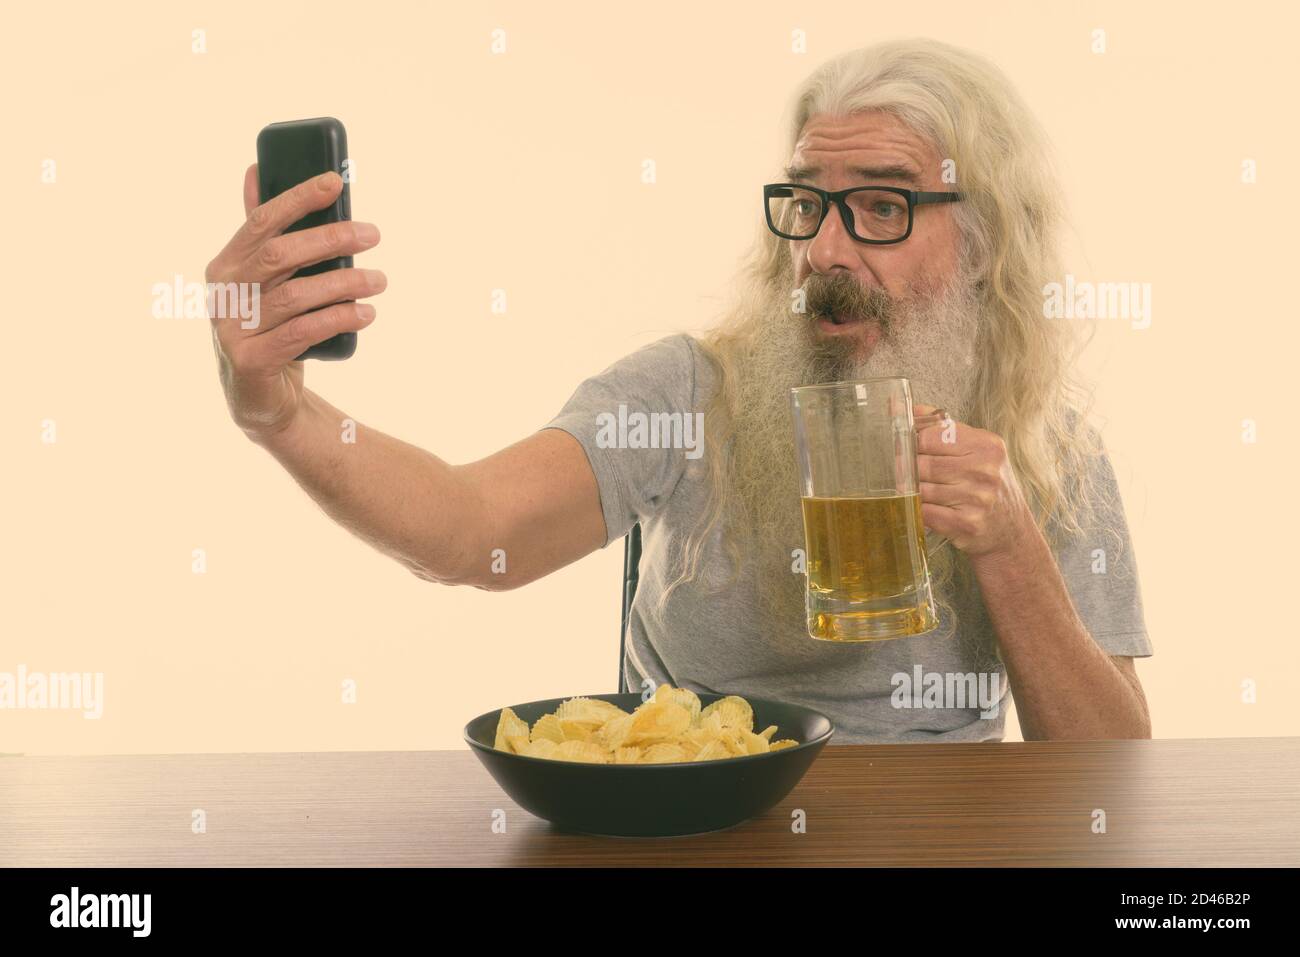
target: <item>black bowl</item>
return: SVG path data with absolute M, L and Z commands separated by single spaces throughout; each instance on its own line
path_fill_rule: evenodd
M 746 697 L 753 708 L 756 731 L 776 724 L 775 740 L 794 738 L 800 744 L 763 754 L 700 762 L 608 765 L 528 757 L 496 750 L 493 746 L 501 709 L 488 712 L 468 722 L 463 738 L 509 797 L 525 810 L 568 831 L 611 836 L 674 836 L 719 830 L 736 825 L 775 806 L 793 789 L 833 734 L 833 724 L 825 714 L 800 706 Z M 510 706 L 530 726 L 542 715 L 554 712 L 567 697 Z M 585 695 L 612 703 L 630 712 L 643 702 L 639 693 Z M 704 706 L 725 696 L 718 694 L 699 694 Z

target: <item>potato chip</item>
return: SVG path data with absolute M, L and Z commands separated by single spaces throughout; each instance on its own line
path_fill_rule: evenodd
M 539 738 L 528 743 L 522 752 L 525 756 L 540 758 L 555 758 L 559 745 L 553 740 L 546 738 Z
M 535 722 L 530 733 L 530 738 L 533 742 L 540 740 L 549 740 L 556 744 L 561 743 L 565 738 L 563 729 L 559 718 L 554 713 L 544 715 Z
M 554 714 L 561 719 L 571 719 L 581 721 L 589 721 L 598 726 L 611 718 L 627 713 L 613 704 L 597 699 L 581 697 L 576 697 L 563 701 Z
M 738 728 L 745 731 L 753 731 L 753 709 L 745 699 L 734 695 L 729 695 L 711 704 L 703 709 L 701 713 L 701 720 L 707 719 L 711 714 L 717 714 L 723 727 L 732 728 Z
M 709 742 L 717 737 L 718 732 L 710 729 L 697 727 L 688 729 L 679 739 L 677 743 L 684 745 L 689 745 L 697 750 Z
M 724 728 L 717 738 L 726 748 L 729 754 L 733 756 L 743 756 L 749 753 L 748 749 L 743 737 L 747 732 L 737 728 Z
M 563 741 L 591 741 L 596 730 L 600 727 L 600 723 L 591 722 L 584 719 L 566 718 L 560 718 L 559 722 Z
M 592 740 L 611 750 L 617 750 L 623 746 L 631 729 L 633 714 L 623 714 L 609 720 L 594 732 Z
M 669 742 L 665 742 L 650 746 L 644 751 L 639 759 L 638 763 L 675 763 L 684 762 L 687 758 L 686 752 L 679 745 Z
M 674 703 L 660 703 L 652 700 L 641 705 L 633 714 L 633 719 L 625 743 L 630 744 L 648 745 L 668 741 L 679 737 L 690 725 L 690 715 L 686 708 Z
M 510 707 L 504 707 L 501 712 L 496 731 L 494 747 L 499 750 L 514 752 L 507 739 L 514 736 L 528 737 L 529 732 L 527 723 L 521 720 Z
M 681 748 L 686 755 L 686 761 L 695 761 L 698 753 L 704 745 L 684 736 L 676 741 L 677 746 Z
M 731 757 L 731 754 L 725 745 L 721 740 L 715 739 L 706 744 L 696 755 L 695 760 L 700 761 L 713 760 Z
M 723 730 L 722 719 L 721 715 L 715 711 L 706 715 L 702 715 L 699 721 L 698 727 L 715 737 Z
M 708 761 L 761 754 L 796 746 L 799 742 L 792 739 L 773 740 L 779 728 L 772 724 L 755 734 L 753 707 L 742 697 L 730 694 L 702 708 L 698 695 L 688 689 L 663 684 L 631 713 L 605 700 L 585 697 L 566 698 L 552 713 L 539 717 L 531 728 L 509 708 L 503 708 L 499 716 L 494 747 L 499 750 L 532 757 L 588 763 L 629 764 L 652 764 Z
M 609 763 L 610 754 L 605 749 L 598 745 L 590 742 L 574 740 L 567 740 L 556 747 L 554 757 L 561 760 L 589 763 Z
M 693 725 L 701 712 L 701 703 L 697 695 L 688 689 L 675 688 L 667 684 L 662 684 L 656 690 L 653 700 L 662 703 L 672 703 L 680 705 L 688 711 Z

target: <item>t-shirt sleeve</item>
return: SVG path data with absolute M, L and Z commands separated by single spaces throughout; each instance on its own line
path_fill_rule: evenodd
M 595 476 L 606 527 L 604 547 L 626 535 L 635 523 L 656 513 L 668 499 L 683 474 L 688 461 L 702 452 L 703 435 L 698 433 L 703 416 L 695 413 L 695 350 L 688 334 L 676 334 L 646 345 L 583 381 L 555 417 L 542 427 L 565 430 L 582 445 Z
M 1095 514 L 1084 526 L 1085 531 L 1057 550 L 1058 563 L 1077 612 L 1094 641 L 1109 655 L 1148 657 L 1154 653 L 1146 628 L 1136 558 L 1112 464 L 1104 449 L 1093 463 L 1096 491 L 1094 496 Z

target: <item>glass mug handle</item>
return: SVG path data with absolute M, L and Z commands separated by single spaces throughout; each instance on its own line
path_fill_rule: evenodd
M 914 430 L 917 434 L 924 428 L 941 423 L 947 416 L 947 411 L 941 408 L 929 413 L 914 416 Z M 932 532 L 926 529 L 925 536 L 927 557 L 931 559 L 938 550 L 949 543 L 949 539 L 944 536 Z

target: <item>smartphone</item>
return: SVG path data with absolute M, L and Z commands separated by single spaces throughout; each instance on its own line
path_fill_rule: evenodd
M 350 219 L 350 191 L 346 135 L 343 123 L 332 117 L 315 118 L 273 123 L 262 129 L 257 138 L 257 153 L 260 203 L 265 202 L 288 189 L 312 177 L 332 170 L 344 178 L 340 197 L 331 206 L 311 213 L 288 227 L 285 233 Z M 357 332 L 343 332 L 310 347 L 295 359 L 343 360 L 353 355 L 357 340 Z M 353 256 L 342 256 L 304 267 L 295 272 L 292 279 L 353 266 Z

